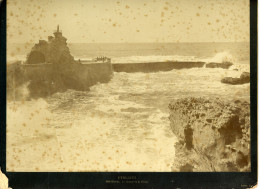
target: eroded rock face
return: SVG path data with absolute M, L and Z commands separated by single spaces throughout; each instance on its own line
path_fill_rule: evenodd
M 227 69 L 234 64 L 230 62 L 217 63 L 211 62 L 206 64 L 206 68 L 220 68 Z
M 250 73 L 248 72 L 243 72 L 240 76 L 240 78 L 236 78 L 228 77 L 223 78 L 221 81 L 223 83 L 234 85 L 244 84 L 246 83 L 250 83 Z
M 173 171 L 189 172 L 226 171 L 250 171 L 250 107 L 249 102 L 242 102 L 238 100 L 231 103 L 223 101 L 217 98 L 212 99 L 196 98 L 186 98 L 169 103 L 171 127 L 173 132 L 175 133 L 179 140 L 175 145 L 175 149 L 176 153 L 175 162 L 173 166 Z

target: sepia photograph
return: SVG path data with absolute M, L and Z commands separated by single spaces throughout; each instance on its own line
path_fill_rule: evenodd
M 250 52 L 250 0 L 77 0 L 7 0 L 6 5 L 6 159 L 6 171 L 11 172 L 194 172 L 251 172 Z

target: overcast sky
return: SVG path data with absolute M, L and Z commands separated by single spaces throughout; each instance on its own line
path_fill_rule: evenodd
M 69 43 L 77 42 L 82 43 L 106 43 L 113 42 L 117 43 L 150 42 L 249 42 L 249 0 L 7 0 L 7 37 L 8 43 L 34 43 L 41 39 L 47 39 L 48 35 L 51 35 L 56 28 L 57 24 L 59 24 L 64 36 L 67 38 Z

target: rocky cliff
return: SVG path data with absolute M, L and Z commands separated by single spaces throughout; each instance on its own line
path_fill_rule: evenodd
M 187 98 L 174 101 L 169 104 L 170 114 L 169 120 L 170 119 L 172 131 L 175 133 L 179 140 L 175 145 L 175 162 L 173 166 L 173 171 L 190 172 L 224 171 L 225 172 L 250 171 L 250 106 L 248 102 L 242 102 L 238 100 L 231 103 L 216 98 L 212 99 L 196 98 Z

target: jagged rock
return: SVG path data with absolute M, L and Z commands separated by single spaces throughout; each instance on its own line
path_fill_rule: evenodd
M 50 36 L 48 37 L 48 41 L 43 40 L 39 40 L 39 43 L 34 46 L 31 51 L 28 55 L 27 58 L 26 63 L 30 64 L 49 63 L 56 63 L 54 64 L 63 63 L 71 63 L 75 62 L 73 57 L 70 53 L 69 49 L 67 45 L 67 38 L 63 37 L 61 32 L 58 26 L 57 31 L 54 32 L 55 37 Z
M 54 33 L 55 37 L 49 36 L 47 41 L 40 40 L 32 49 L 32 50 L 28 56 L 25 64 L 18 62 L 7 65 L 7 98 L 10 100 L 15 100 L 45 97 L 53 94 L 57 92 L 62 92 L 69 89 L 81 91 L 85 91 L 89 90 L 89 87 L 94 85 L 99 82 L 104 83 L 109 81 L 113 76 L 113 71 L 111 63 L 107 62 L 96 64 L 83 64 L 80 62 L 74 60 L 69 51 L 66 41 L 67 39 L 63 37 L 61 32 L 58 27 Z
M 78 62 L 74 61 L 74 59 L 70 52 L 66 42 L 67 40 L 62 34 L 58 26 L 56 31 L 54 33 L 55 37 L 51 36 L 48 37 L 48 42 L 43 40 L 39 40 L 39 43 L 34 46 L 31 51 L 27 57 L 26 64 L 21 68 L 23 79 L 29 81 L 28 88 L 30 92 L 30 97 L 44 97 L 52 94 L 58 91 L 62 92 L 68 89 L 81 90 L 89 90 L 90 82 L 88 77 L 89 73 L 88 69 L 84 68 L 84 66 Z
M 227 69 L 234 64 L 230 62 L 217 63 L 211 62 L 206 64 L 206 68 L 220 68 Z
M 173 171 L 192 171 L 196 172 L 205 171 L 250 171 L 250 112 L 250 105 L 246 102 L 242 102 L 238 100 L 231 103 L 215 98 L 211 99 L 197 98 L 186 98 L 169 103 L 171 126 L 172 130 L 179 140 L 175 145 L 175 162 L 173 166 Z
M 221 81 L 223 83 L 234 85 L 249 83 L 250 83 L 250 73 L 248 72 L 243 72 L 240 76 L 240 78 L 236 78 L 228 77 L 223 78 Z

